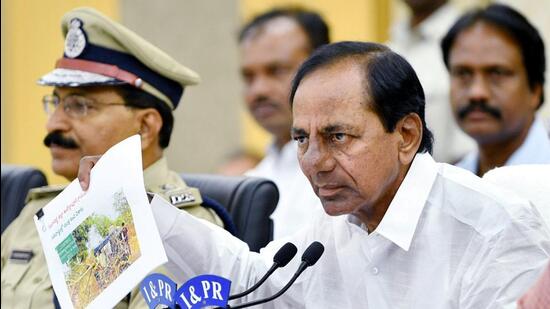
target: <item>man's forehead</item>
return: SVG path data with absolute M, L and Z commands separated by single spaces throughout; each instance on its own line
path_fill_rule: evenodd
M 361 67 L 361 64 L 348 59 L 343 59 L 319 67 L 308 73 L 301 79 L 295 93 L 293 105 L 298 105 L 302 102 L 309 102 L 316 105 L 322 102 L 326 105 L 340 105 L 339 102 L 355 102 L 363 104 L 371 98 L 366 88 L 365 74 Z
M 520 48 L 516 41 L 505 31 L 499 27 L 486 22 L 478 22 L 467 28 L 458 35 L 455 42 L 451 48 L 450 53 L 450 65 L 454 65 L 463 62 L 489 62 L 495 65 L 504 64 L 513 60 L 521 60 L 522 57 Z
M 241 43 L 241 51 L 246 58 L 251 56 L 251 52 L 261 51 L 270 55 L 283 52 L 290 53 L 301 51 L 309 53 L 310 45 L 307 35 L 298 23 L 289 17 L 278 17 L 251 29 L 249 34 L 245 36 Z
M 293 104 L 293 116 L 295 125 L 303 125 L 304 122 L 314 122 L 320 126 L 325 127 L 348 124 L 352 121 L 357 121 L 366 112 L 371 110 L 371 106 L 368 102 L 371 98 L 365 88 L 364 73 L 360 67 L 355 62 L 343 60 L 317 69 L 311 72 L 302 79 L 295 93 Z
M 285 16 L 280 16 L 269 20 L 255 27 L 251 28 L 243 40 L 243 43 L 250 42 L 265 36 L 281 36 L 301 29 L 300 25 L 293 19 L 289 17 Z
M 82 95 L 84 96 L 89 95 L 93 96 L 94 95 L 105 95 L 118 94 L 113 86 L 94 86 L 72 87 L 61 87 L 57 86 L 53 88 L 53 93 L 57 95 Z

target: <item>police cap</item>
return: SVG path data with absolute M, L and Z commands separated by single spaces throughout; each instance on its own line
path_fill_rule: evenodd
M 181 98 L 185 86 L 197 84 L 200 80 L 198 74 L 182 65 L 158 48 L 145 40 L 130 30 L 93 9 L 84 7 L 75 9 L 65 14 L 62 19 L 62 32 L 65 38 L 64 56 L 56 62 L 55 69 L 38 80 L 39 85 L 67 87 L 73 87 L 130 84 L 151 94 L 165 102 L 171 109 L 175 109 Z

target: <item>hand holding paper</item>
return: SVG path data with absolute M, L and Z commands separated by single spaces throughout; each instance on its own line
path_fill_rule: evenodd
M 90 176 L 91 170 L 99 160 L 101 158 L 101 154 L 97 156 L 85 156 L 81 158 L 79 166 L 78 177 L 81 188 L 85 191 L 87 190 L 89 186 Z
M 114 146 L 101 157 L 86 157 L 81 162 L 81 171 L 85 171 L 85 181 L 87 192 L 82 190 L 76 179 L 51 202 L 42 209 L 40 216 L 35 216 L 35 222 L 39 232 L 53 286 L 62 308 L 100 308 L 113 307 L 153 269 L 167 261 L 165 253 L 144 187 L 141 157 L 141 148 L 139 136 L 135 135 Z

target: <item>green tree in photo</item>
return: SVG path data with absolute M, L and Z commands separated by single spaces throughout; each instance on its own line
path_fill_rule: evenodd
M 101 237 L 105 237 L 108 235 L 110 228 L 113 224 L 113 221 L 108 217 L 104 215 L 93 215 L 93 224 L 96 228 Z
M 130 208 L 127 200 L 122 189 L 121 189 L 114 194 L 114 199 L 113 206 L 118 213 L 119 215 L 123 214 L 128 211 L 130 211 Z
M 81 261 L 85 260 L 88 255 L 87 243 L 89 238 L 89 232 L 92 226 L 93 222 L 92 217 L 88 217 L 72 232 L 73 236 L 78 247 L 78 253 L 72 261 L 78 263 Z

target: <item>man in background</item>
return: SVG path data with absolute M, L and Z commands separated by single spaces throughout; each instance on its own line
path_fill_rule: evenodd
M 441 59 L 440 41 L 451 26 L 460 15 L 460 11 L 446 0 L 403 0 L 410 10 L 410 17 L 397 23 L 391 29 L 389 46 L 408 60 L 416 71 L 423 86 L 426 98 L 426 119 L 430 129 L 434 135 L 434 158 L 438 161 L 452 163 L 457 161 L 475 146 L 473 140 L 463 133 L 453 119 L 453 115 L 449 102 L 449 81 L 447 72 Z
M 260 15 L 243 27 L 239 36 L 241 59 L 241 73 L 244 83 L 244 97 L 249 110 L 255 120 L 272 135 L 273 141 L 264 159 L 253 169 L 249 171 L 247 175 L 267 178 L 273 180 L 279 189 L 280 195 L 279 203 L 272 215 L 274 223 L 274 239 L 291 234 L 306 224 L 313 213 L 320 211 L 319 201 L 312 191 L 306 178 L 300 170 L 296 154 L 296 146 L 289 136 L 292 122 L 292 116 L 288 98 L 292 79 L 299 66 L 316 48 L 329 42 L 329 28 L 317 13 L 296 8 L 273 9 Z
M 169 170 L 163 151 L 169 144 L 174 120 L 172 112 L 178 105 L 185 87 L 199 83 L 199 75 L 178 63 L 159 49 L 126 28 L 90 8 L 80 8 L 68 12 L 62 19 L 62 30 L 65 37 L 65 47 L 63 57 L 57 60 L 56 69 L 40 78 L 39 84 L 54 87 L 52 93 L 44 96 L 43 105 L 49 117 L 46 126 L 48 132 L 43 142 L 51 150 L 53 171 L 71 181 L 77 177 L 80 160 L 82 156 L 102 154 L 112 146 L 130 136 L 138 133 L 141 139 L 144 180 L 147 191 L 158 193 L 168 199 L 175 197 L 173 205 L 203 219 L 222 225 L 221 221 L 212 210 L 202 206 L 202 199 L 198 189 L 188 187 L 175 172 Z M 61 192 L 64 186 L 50 186 L 31 190 L 28 197 L 28 203 L 19 215 L 2 234 L 1 263 L 1 303 L 3 308 L 53 308 L 59 306 L 55 298 L 42 248 L 33 218 L 36 212 L 47 204 Z M 135 290 L 116 308 L 148 308 L 139 292 Z M 154 272 L 164 272 L 162 267 Z
M 457 165 L 481 176 L 494 167 L 522 164 L 550 164 L 550 139 L 540 119 L 535 114 L 544 101 L 544 76 L 546 63 L 544 45 L 539 33 L 523 15 L 508 6 L 495 4 L 482 9 L 473 10 L 463 15 L 452 27 L 442 41 L 443 58 L 451 76 L 451 103 L 455 118 L 462 130 L 476 141 L 477 149 L 466 155 Z

